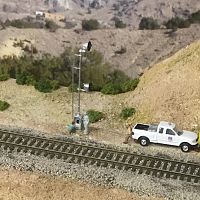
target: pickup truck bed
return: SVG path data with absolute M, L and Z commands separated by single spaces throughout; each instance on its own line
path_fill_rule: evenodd
M 133 128 L 135 129 L 147 131 L 154 132 L 156 132 L 158 127 L 157 125 L 152 125 L 142 124 L 138 124 Z

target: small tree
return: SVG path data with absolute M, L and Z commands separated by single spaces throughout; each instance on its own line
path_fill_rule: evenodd
M 93 109 L 89 110 L 88 109 L 87 114 L 89 118 L 89 121 L 92 123 L 98 122 L 100 120 L 104 117 L 103 113 L 98 111 L 92 110 Z
M 130 80 L 125 81 L 122 85 L 122 89 L 124 93 L 125 92 L 136 90 L 135 89 L 137 86 L 139 82 L 139 80 L 137 77 L 136 79 Z
M 158 20 L 156 20 L 151 17 L 143 17 L 140 22 L 139 27 L 140 30 L 145 30 L 143 29 L 152 30 L 159 29 L 160 27 L 157 21 Z
M 130 117 L 134 114 L 135 114 L 136 111 L 135 108 L 130 107 L 127 107 L 123 108 L 120 114 L 120 117 L 126 120 L 126 118 L 127 120 L 129 116 Z
M 196 12 L 191 14 L 189 18 L 189 21 L 192 23 L 200 23 L 200 10 Z
M 4 81 L 8 80 L 9 76 L 8 74 L 0 74 L 0 81 Z
M 4 111 L 5 110 L 10 106 L 9 103 L 8 103 L 4 101 L 1 101 L 0 99 L 0 111 Z
M 89 20 L 83 20 L 82 23 L 82 29 L 85 30 L 89 31 L 99 29 L 99 22 L 95 19 L 91 19 Z
M 110 94 L 114 95 L 117 94 L 122 93 L 122 89 L 120 84 L 116 83 L 107 83 L 106 86 L 105 84 L 101 90 L 102 93 L 105 94 Z
M 124 24 L 123 21 L 116 17 L 114 19 L 115 23 L 115 27 L 118 28 L 125 28 L 126 26 L 125 22 Z
M 16 78 L 16 83 L 20 85 L 22 85 L 26 84 L 27 79 L 27 75 L 24 71 L 23 73 L 17 73 Z
M 54 21 L 50 20 L 46 20 L 45 23 L 46 21 L 45 27 L 51 31 L 51 32 L 55 32 L 59 27 Z
M 186 28 L 190 26 L 190 24 L 189 20 L 185 20 L 181 18 L 177 17 L 176 17 L 174 18 L 173 18 L 169 20 L 165 23 L 166 28 L 169 29 Z
M 56 81 L 51 81 L 47 79 L 41 79 L 43 80 L 39 80 L 37 83 L 36 81 L 35 88 L 36 89 L 41 92 L 47 93 L 48 92 L 52 92 L 52 90 L 55 90 L 59 88 L 58 82 Z

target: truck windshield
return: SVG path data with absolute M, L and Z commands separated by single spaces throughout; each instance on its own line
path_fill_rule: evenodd
M 173 129 L 179 136 L 183 134 L 183 131 L 182 130 L 178 130 L 176 127 Z

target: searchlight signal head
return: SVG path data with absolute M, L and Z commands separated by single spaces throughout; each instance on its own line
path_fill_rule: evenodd
M 84 43 L 82 46 L 82 49 L 85 50 L 90 51 L 92 46 L 92 43 L 89 41 L 88 43 Z

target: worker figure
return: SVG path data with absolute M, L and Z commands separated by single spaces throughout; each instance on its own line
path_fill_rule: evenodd
M 200 130 L 198 133 L 198 146 L 200 149 Z
M 83 122 L 84 134 L 88 134 L 89 130 L 88 131 L 89 123 L 89 117 L 86 112 L 85 112 L 83 116 Z
M 72 123 L 67 125 L 67 127 L 69 134 L 75 133 L 76 131 L 75 121 L 72 121 Z
M 127 127 L 127 134 L 125 138 L 125 141 L 122 143 L 127 144 L 128 144 L 129 139 L 133 137 L 131 136 L 135 133 L 132 132 L 132 126 L 130 123 Z

